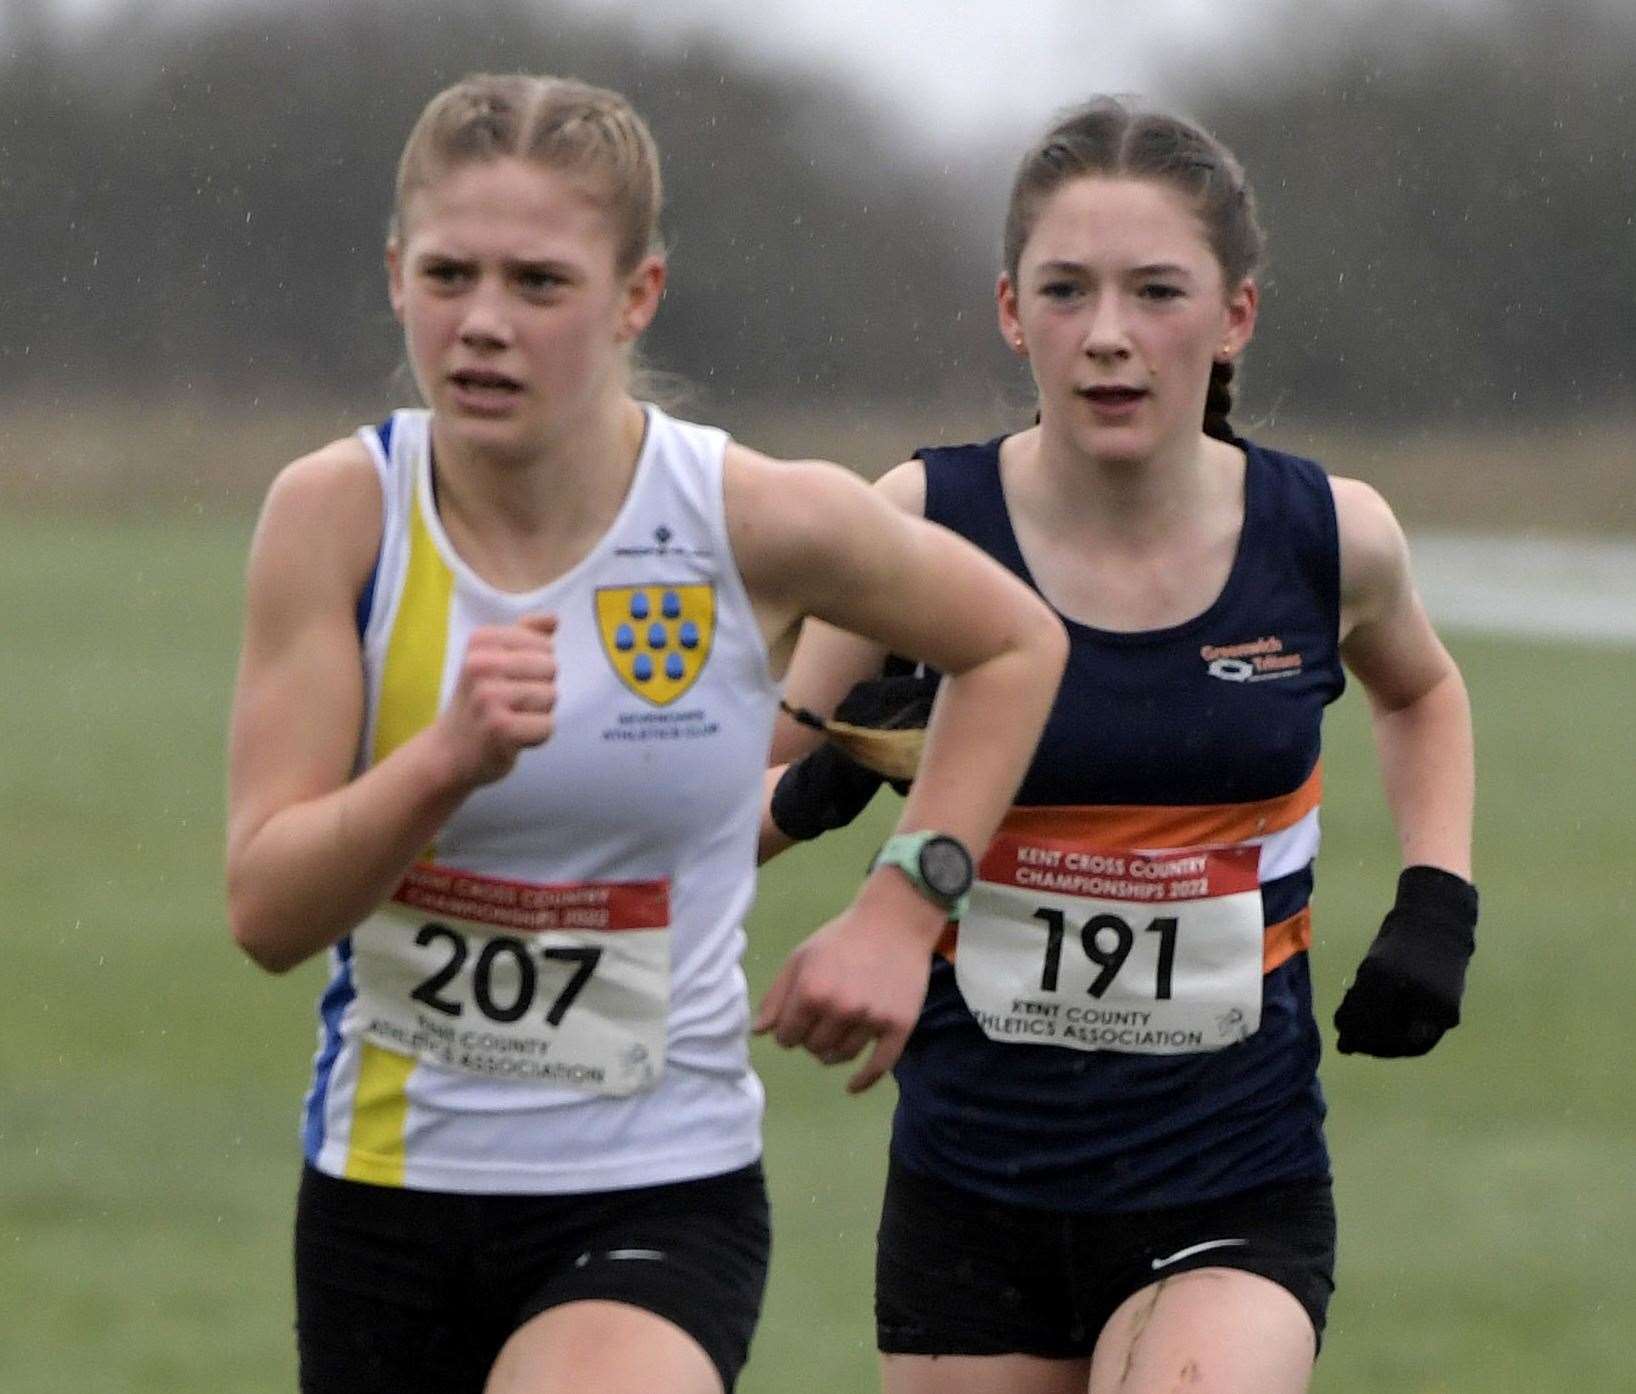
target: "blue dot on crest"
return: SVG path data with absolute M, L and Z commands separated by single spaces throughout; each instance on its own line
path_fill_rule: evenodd
M 649 626 L 647 638 L 648 646 L 653 649 L 663 649 L 669 644 L 669 631 L 664 624 L 656 622 Z
M 679 635 L 679 641 L 684 648 L 691 649 L 696 648 L 699 643 L 699 631 L 695 621 L 687 620 L 680 626 Z
M 680 655 L 673 652 L 667 655 L 665 662 L 665 674 L 671 681 L 678 681 L 683 678 L 685 671 L 685 665 Z
M 616 629 L 614 639 L 616 649 L 622 652 L 631 650 L 635 645 L 635 635 L 630 625 L 621 623 Z
M 654 666 L 652 660 L 647 654 L 638 654 L 633 661 L 632 669 L 634 678 L 639 682 L 648 682 L 654 675 Z
M 663 594 L 661 605 L 663 616 L 668 619 L 675 619 L 680 617 L 681 611 L 681 601 L 677 592 L 673 590 L 666 590 Z
M 629 609 L 631 617 L 637 620 L 644 620 L 650 615 L 650 603 L 646 593 L 642 591 L 636 591 L 631 596 Z

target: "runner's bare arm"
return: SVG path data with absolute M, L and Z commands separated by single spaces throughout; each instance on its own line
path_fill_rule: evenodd
M 1341 655 L 1366 690 L 1388 804 L 1397 830 L 1404 864 L 1437 866 L 1470 880 L 1474 784 L 1474 750 L 1469 700 L 1461 674 L 1432 628 L 1413 583 L 1406 540 L 1389 507 L 1376 491 L 1358 480 L 1332 480 L 1340 534 L 1342 601 Z
M 1055 693 L 1067 651 L 1062 625 L 1038 597 L 967 541 L 901 510 L 842 470 L 819 464 L 778 464 L 745 453 L 728 459 L 728 515 L 736 554 L 774 654 L 785 652 L 806 615 L 867 638 L 882 648 L 930 663 L 946 675 L 932 713 L 920 769 L 903 809 L 898 830 L 936 829 L 981 852 L 1024 775 Z M 850 1060 L 873 1041 L 875 1049 L 848 1087 L 865 1089 L 893 1065 L 919 1012 L 930 954 L 946 915 L 895 869 L 885 867 L 869 876 L 852 905 L 795 951 L 769 990 L 757 1022 L 786 1046 L 801 1045 L 825 1061 Z
M 828 715 L 855 683 L 879 675 L 888 652 L 887 646 L 810 617 L 802 624 L 785 679 L 785 698 L 792 705 Z M 876 493 L 904 512 L 918 518 L 923 516 L 925 496 L 924 465 L 913 459 L 887 472 L 873 486 Z M 822 737 L 781 712 L 775 729 L 770 764 L 783 765 L 810 751 Z
M 729 515 L 736 555 L 774 652 L 786 652 L 807 615 L 891 651 L 928 662 L 947 675 L 930 723 L 924 759 L 905 810 L 905 828 L 935 826 L 973 845 L 984 846 L 1021 779 L 1050 706 L 1067 652 L 1062 625 L 1039 598 L 986 555 L 953 533 L 906 513 L 844 470 L 825 464 L 787 464 L 740 456 L 737 475 L 729 474 Z
M 381 498 L 373 467 L 360 443 L 342 440 L 293 464 L 274 482 L 252 545 L 247 586 L 246 623 L 230 731 L 227 869 L 229 920 L 234 938 L 260 966 L 283 972 L 339 939 L 387 896 L 467 792 L 504 769 L 522 746 L 549 735 L 550 710 L 515 710 L 518 688 L 528 690 L 525 708 L 539 706 L 554 674 L 547 620 L 530 631 L 490 640 L 478 666 L 487 683 L 462 681 L 469 707 L 464 724 L 441 718 L 354 780 L 352 775 L 362 727 L 364 690 L 355 607 L 377 553 L 381 532 Z
M 828 717 L 856 683 L 880 676 L 889 649 L 881 643 L 841 629 L 810 616 L 802 624 L 785 680 L 785 698 L 790 705 Z M 810 753 L 823 737 L 781 710 L 774 729 L 767 783 L 767 807 L 770 811 L 772 792 L 787 765 Z M 874 485 L 876 493 L 915 518 L 923 516 L 925 493 L 924 465 L 913 459 L 884 474 Z M 763 813 L 757 856 L 762 863 L 791 846 L 794 841 L 777 826 L 768 810 Z

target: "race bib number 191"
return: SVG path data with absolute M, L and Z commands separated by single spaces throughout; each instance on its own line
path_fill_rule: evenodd
M 669 984 L 669 885 L 665 880 L 639 882 L 527 883 L 479 875 L 430 864 L 415 865 L 389 902 L 352 933 L 353 971 L 366 1037 L 386 1049 L 474 1075 L 558 1084 L 607 1095 L 628 1095 L 656 1084 L 664 1063 Z
M 1005 834 L 989 847 L 959 931 L 955 976 L 966 1002 L 987 1036 L 999 1041 L 1151 1054 L 1173 1054 L 1220 1049 L 1244 1039 L 1259 1029 L 1264 931 L 1257 847 L 1178 849 L 1151 855 L 1126 851 L 1100 852 Z

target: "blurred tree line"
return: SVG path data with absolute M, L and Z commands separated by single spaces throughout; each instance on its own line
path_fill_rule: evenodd
M 619 27 L 518 0 L 468 7 L 427 0 L 353 0 L 164 16 L 134 6 L 78 31 L 48 23 L 47 0 L 10 0 L 0 53 L 0 394 L 351 393 L 385 383 L 401 357 L 382 289 L 381 248 L 397 153 L 415 115 L 432 91 L 472 69 L 566 72 L 625 91 L 650 120 L 665 156 L 673 288 L 645 348 L 650 361 L 689 380 L 708 401 L 958 400 L 1017 380 L 998 344 L 989 307 L 1002 192 L 1017 150 L 979 150 L 951 170 L 847 88 L 764 70 L 710 40 L 655 49 Z M 1240 151 L 1256 183 L 1273 243 L 1268 292 L 1249 380 L 1252 410 L 1387 421 L 1599 410 L 1626 404 L 1636 343 L 1636 23 L 1625 7 L 1574 9 L 1503 0 L 1481 26 L 1399 4 L 1366 28 L 1315 22 L 1313 3 L 1292 11 L 1292 32 L 1325 36 L 1249 64 L 1232 82 L 1190 80 L 1188 106 Z
M 0 45 L 0 201 L 6 226 L 0 269 L 0 372 L 8 388 L 37 383 L 158 393 L 185 383 L 239 392 L 285 382 L 342 392 L 387 377 L 401 356 L 383 290 L 382 249 L 398 153 L 416 114 L 435 90 L 471 70 L 550 70 L 623 90 L 651 122 L 664 155 L 673 289 L 645 349 L 656 365 L 677 371 L 709 393 L 837 393 L 884 380 L 886 392 L 919 393 L 935 385 L 939 364 L 913 341 L 941 316 L 967 269 L 933 172 L 883 160 L 867 116 L 819 87 L 749 70 L 716 48 L 655 54 L 616 29 L 594 27 L 521 0 L 471 7 L 428 0 L 365 0 L 155 20 L 140 8 L 78 39 L 56 34 L 29 0 L 36 22 L 12 21 Z
M 1261 406 L 1282 402 L 1297 413 L 1392 421 L 1440 418 L 1485 425 L 1633 408 L 1636 383 L 1636 7 L 1627 0 L 1496 0 L 1462 15 L 1408 0 L 1390 0 L 1363 10 L 1342 0 L 1288 0 L 1287 47 L 1236 86 L 1210 85 L 1193 106 L 1244 159 L 1257 189 L 1271 245 L 1263 316 L 1250 361 Z

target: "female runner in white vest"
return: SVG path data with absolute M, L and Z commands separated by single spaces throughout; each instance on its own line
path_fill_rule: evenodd
M 1039 600 L 969 544 L 901 512 L 833 465 L 774 461 L 630 396 L 629 350 L 657 312 L 667 273 L 656 232 L 661 190 L 651 136 L 618 95 L 551 77 L 473 77 L 432 100 L 403 151 L 387 260 L 391 298 L 426 411 L 408 411 L 290 464 L 271 489 L 250 554 L 246 630 L 232 723 L 228 873 L 232 934 L 258 965 L 279 973 L 328 950 L 297 1223 L 297 1326 L 305 1391 L 715 1391 L 732 1389 L 758 1312 L 768 1249 L 759 1161 L 760 1088 L 747 1064 L 747 999 L 739 962 L 778 679 L 803 617 L 812 614 L 949 673 L 902 826 L 983 846 L 1011 798 L 1041 728 L 1064 660 L 1062 628 Z M 885 866 L 800 951 L 780 990 L 786 1030 L 833 1061 L 872 1050 L 853 1082 L 862 1088 L 890 1068 L 915 1020 L 946 908 L 909 875 Z

